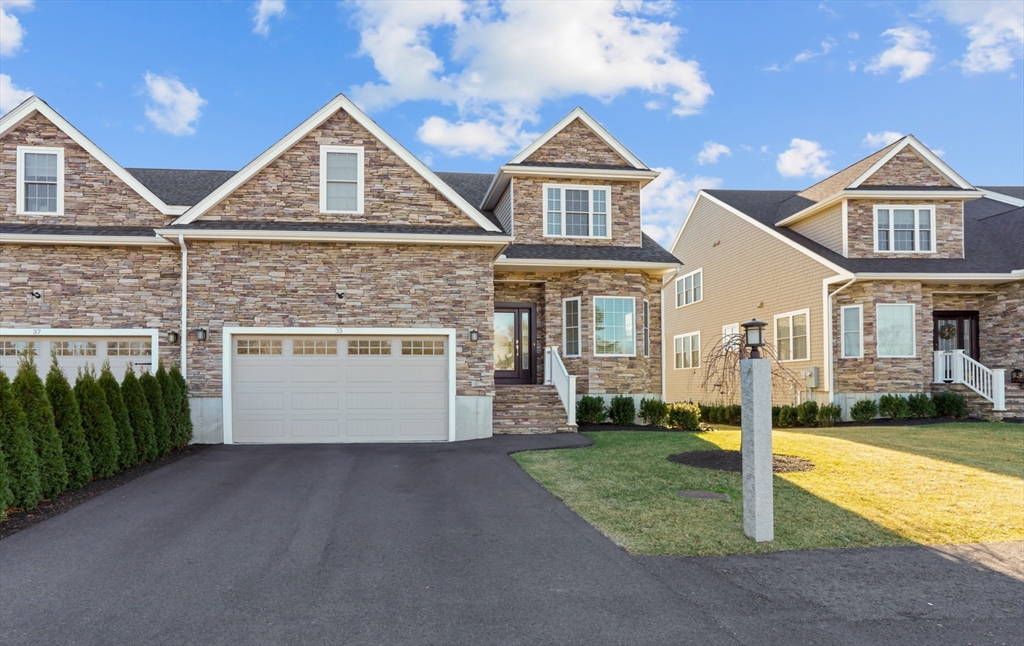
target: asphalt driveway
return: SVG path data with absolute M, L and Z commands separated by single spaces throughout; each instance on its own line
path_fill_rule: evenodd
M 585 523 L 523 473 L 507 454 L 512 450 L 586 445 L 585 436 L 501 437 L 468 443 L 417 445 L 220 446 L 183 459 L 0 542 L 0 643 L 93 644 L 406 644 L 554 644 L 868 644 L 1019 643 L 1024 629 L 1024 582 L 997 565 L 1013 561 L 1020 546 L 994 547 L 980 557 L 947 556 L 925 548 L 804 552 L 716 559 L 631 557 Z

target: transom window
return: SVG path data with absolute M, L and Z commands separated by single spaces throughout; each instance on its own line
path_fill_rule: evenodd
M 921 205 L 893 206 L 877 204 L 874 208 L 875 220 L 875 250 L 881 252 L 912 252 L 929 253 L 934 252 L 934 207 Z
M 809 359 L 809 334 L 808 329 L 809 311 L 787 313 L 775 316 L 775 333 L 777 357 L 778 361 L 800 361 Z
M 435 355 L 439 356 L 444 355 L 445 345 L 444 340 L 422 340 L 415 339 L 411 340 L 402 340 L 402 355 Z
M 702 300 L 702 268 L 680 277 L 676 279 L 676 308 L 694 303 Z
M 563 302 L 563 355 L 571 357 L 580 356 L 581 344 L 580 298 L 565 299 Z
M 595 356 L 636 356 L 635 299 L 628 297 L 596 297 L 594 301 L 595 315 Z
M 683 369 L 696 368 L 700 367 L 700 332 L 693 332 L 674 337 L 674 345 L 675 369 Z
M 38 356 L 39 350 L 39 342 L 35 341 L 13 341 L 5 340 L 0 343 L 0 356 L 19 356 L 27 350 L 30 356 Z
M 63 148 L 27 147 L 18 147 L 17 186 L 17 208 L 19 213 L 36 213 L 59 214 L 63 213 Z
M 587 237 L 606 238 L 610 237 L 609 216 L 609 189 L 605 187 L 597 187 L 544 184 L 544 217 L 546 237 Z
M 58 356 L 97 356 L 97 345 L 95 342 L 81 341 L 57 341 L 52 343 L 52 351 Z
M 320 207 L 322 212 L 337 213 L 361 213 L 363 209 L 364 168 L 362 147 L 332 146 L 321 146 L 320 169 Z
M 877 356 L 891 358 L 911 358 L 916 357 L 915 304 L 877 304 L 876 309 L 877 341 Z
M 298 339 L 293 341 L 293 355 L 338 355 L 337 340 L 331 339 Z
M 151 342 L 142 340 L 134 340 L 132 341 L 109 341 L 107 345 L 107 356 L 151 356 Z
M 282 355 L 282 340 L 260 339 L 239 339 L 236 343 L 236 351 L 238 355 Z
M 347 351 L 349 355 L 391 355 L 391 340 L 369 339 L 371 340 L 362 339 L 364 340 L 349 340 L 347 346 Z

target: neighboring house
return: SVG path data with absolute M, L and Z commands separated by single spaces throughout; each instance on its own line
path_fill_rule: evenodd
M 575 110 L 494 174 L 433 173 L 343 96 L 339 96 L 238 172 L 122 168 L 45 103 L 33 96 L 0 119 L 0 304 L 0 366 L 12 372 L 19 352 L 31 346 L 43 371 L 52 352 L 68 371 L 109 360 L 119 376 L 130 362 L 147 371 L 154 357 L 181 365 L 190 385 L 197 437 L 204 442 L 309 442 L 453 440 L 487 437 L 493 433 L 572 430 L 575 398 L 583 394 L 661 396 L 661 277 L 681 263 L 641 232 L 640 189 L 657 176 L 583 111 Z
M 1021 384 L 1010 384 L 1011 371 L 1024 366 L 1024 187 L 974 187 L 912 136 L 908 136 L 803 191 L 706 190 L 699 193 L 672 248 L 688 264 L 666 280 L 666 400 L 719 401 L 739 396 L 703 382 L 710 352 L 744 322 L 756 318 L 767 323 L 766 336 L 784 367 L 803 383 L 798 389 L 781 377 L 774 382 L 774 401 L 787 404 L 809 398 L 842 405 L 845 415 L 856 400 L 891 393 L 906 394 L 954 389 L 967 395 L 970 412 L 992 416 L 1024 416 Z

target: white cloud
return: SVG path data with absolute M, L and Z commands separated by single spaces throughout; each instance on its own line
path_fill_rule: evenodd
M 798 63 L 805 62 L 814 58 L 826 55 L 836 47 L 836 41 L 830 37 L 820 43 L 821 51 L 806 50 L 797 55 L 793 60 Z
M 5 114 L 31 96 L 32 92 L 18 87 L 13 84 L 10 75 L 0 73 L 0 114 Z
M 763 69 L 763 71 L 770 72 L 780 72 L 782 71 L 778 64 L 773 63 L 773 64 Z
M 861 38 L 860 37 L 859 33 L 855 31 L 852 31 L 847 34 L 847 38 L 848 40 L 857 41 Z
M 696 61 L 683 59 L 675 52 L 683 31 L 658 12 L 670 7 L 632 2 L 543 3 L 537 2 L 472 3 L 460 0 L 433 2 L 391 3 L 364 1 L 354 4 L 356 21 L 361 34 L 361 53 L 372 58 L 381 80 L 353 87 L 350 94 L 361 107 L 370 110 L 388 107 L 405 101 L 428 100 L 456 106 L 460 125 L 489 121 L 493 133 L 501 133 L 506 144 L 519 140 L 527 126 L 538 121 L 537 109 L 548 100 L 581 95 L 609 101 L 628 91 L 639 90 L 656 96 L 645 101 L 649 110 L 666 103 L 674 114 L 684 116 L 699 113 L 713 93 Z M 497 138 L 493 145 L 472 147 L 497 151 L 502 140 Z M 438 123 L 424 124 L 423 133 L 437 132 Z
M 881 35 L 891 38 L 894 46 L 884 51 L 869 64 L 864 67 L 865 71 L 880 74 L 894 68 L 900 68 L 900 82 L 923 75 L 928 69 L 935 57 L 931 49 L 930 42 L 931 35 L 928 31 L 912 26 L 888 29 Z
M 697 161 L 699 165 L 712 164 L 716 164 L 721 156 L 731 156 L 731 149 L 725 145 L 711 141 L 705 143 L 703 148 L 697 156 Z
M 877 133 L 868 133 L 862 141 L 862 145 L 869 148 L 878 149 L 887 146 L 903 137 L 903 133 L 892 131 L 885 131 Z
M 830 175 L 833 171 L 828 166 L 827 158 L 831 153 L 822 149 L 818 142 L 797 138 L 793 138 L 790 143 L 790 148 L 778 156 L 776 166 L 779 173 L 784 177 L 802 177 L 810 175 L 816 178 Z
M 273 17 L 284 15 L 286 10 L 286 5 L 285 0 L 259 0 L 253 6 L 253 33 L 261 35 L 265 37 L 269 36 L 270 30 L 270 19 Z
M 1024 58 L 1024 3 L 1019 0 L 997 1 L 972 0 L 968 1 L 948 1 L 930 2 L 927 7 L 931 12 L 938 13 L 951 23 L 964 26 L 966 34 L 970 41 L 965 55 L 960 64 L 963 71 L 970 74 L 1008 71 L 1016 60 Z
M 498 124 L 483 119 L 475 121 L 461 121 L 454 124 L 438 116 L 433 116 L 426 119 L 416 133 L 423 143 L 434 147 L 451 156 L 466 155 L 475 155 L 486 158 L 499 154 L 511 148 L 524 146 L 537 137 L 540 133 L 524 133 L 511 126 L 503 128 Z
M 644 232 L 668 249 L 675 235 L 681 226 L 699 189 L 713 189 L 721 187 L 723 179 L 712 177 L 694 176 L 691 180 L 670 168 L 656 168 L 662 175 L 642 189 Z
M 156 75 L 146 72 L 145 79 L 147 94 L 152 103 L 146 107 L 145 114 L 156 128 L 177 136 L 194 134 L 196 123 L 201 115 L 201 108 L 209 102 L 200 96 L 197 90 L 188 88 L 176 78 Z
M 762 145 L 759 149 L 760 152 L 764 154 L 768 154 L 769 153 L 769 149 L 768 145 Z
M 35 0 L 1 0 L 0 5 L 0 55 L 7 56 L 15 54 L 21 47 L 25 31 L 17 17 L 8 12 L 15 10 L 31 10 Z

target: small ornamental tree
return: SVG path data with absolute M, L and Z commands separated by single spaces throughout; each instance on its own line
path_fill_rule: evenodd
M 171 379 L 162 362 L 159 362 L 155 376 L 160 388 L 167 420 L 168 432 L 168 449 L 174 449 L 179 447 L 179 438 L 182 432 L 179 414 L 179 407 L 178 384 Z
M 191 441 L 193 436 L 193 429 L 189 399 L 188 386 L 187 382 L 177 366 L 172 366 L 169 372 L 171 378 L 177 385 L 178 399 L 178 410 L 180 429 L 179 442 L 178 446 L 181 447 L 187 446 Z
M 119 452 L 118 463 L 120 471 L 138 463 L 138 453 L 127 410 L 122 397 L 121 388 L 111 370 L 109 362 L 104 362 L 97 382 L 103 390 L 115 424 Z
M 11 482 L 11 477 L 10 472 L 7 466 L 6 458 L 3 450 L 2 441 L 0 441 L 0 521 L 6 517 L 6 510 L 14 503 L 14 496 L 10 488 Z
M 4 452 L 11 479 L 10 486 L 14 505 L 26 510 L 35 508 L 41 498 L 41 488 L 37 458 L 27 426 L 26 419 L 13 395 L 10 382 L 6 374 L 0 370 L 0 444 Z
M 56 428 L 52 409 L 43 383 L 38 374 L 36 365 L 31 354 L 24 354 L 20 362 L 17 374 L 12 384 L 13 394 L 25 414 L 29 432 L 32 438 L 38 461 L 42 497 L 50 499 L 67 489 L 68 477 L 60 437 Z
M 94 477 L 101 478 L 109 477 L 118 471 L 119 455 L 119 448 L 117 444 L 117 429 L 103 389 L 98 383 L 93 368 L 80 371 L 75 387 L 75 391 L 81 414 L 83 430 L 89 445 Z
M 138 378 L 146 398 L 153 422 L 154 435 L 157 452 L 157 456 L 164 456 L 170 449 L 170 438 L 168 421 L 160 385 L 156 377 L 148 373 L 144 373 Z
M 82 427 L 80 411 L 75 393 L 61 368 L 58 365 L 56 357 L 54 357 L 47 377 L 45 387 L 54 417 L 55 426 L 61 439 L 63 455 L 68 476 L 68 488 L 73 489 L 83 486 L 92 479 L 92 468 L 90 450 Z
M 142 387 L 133 370 L 129 367 L 122 381 L 121 387 L 122 395 L 133 431 L 138 457 L 138 461 L 145 462 L 151 461 L 157 457 L 157 450 L 154 433 L 154 427 L 149 405 Z

